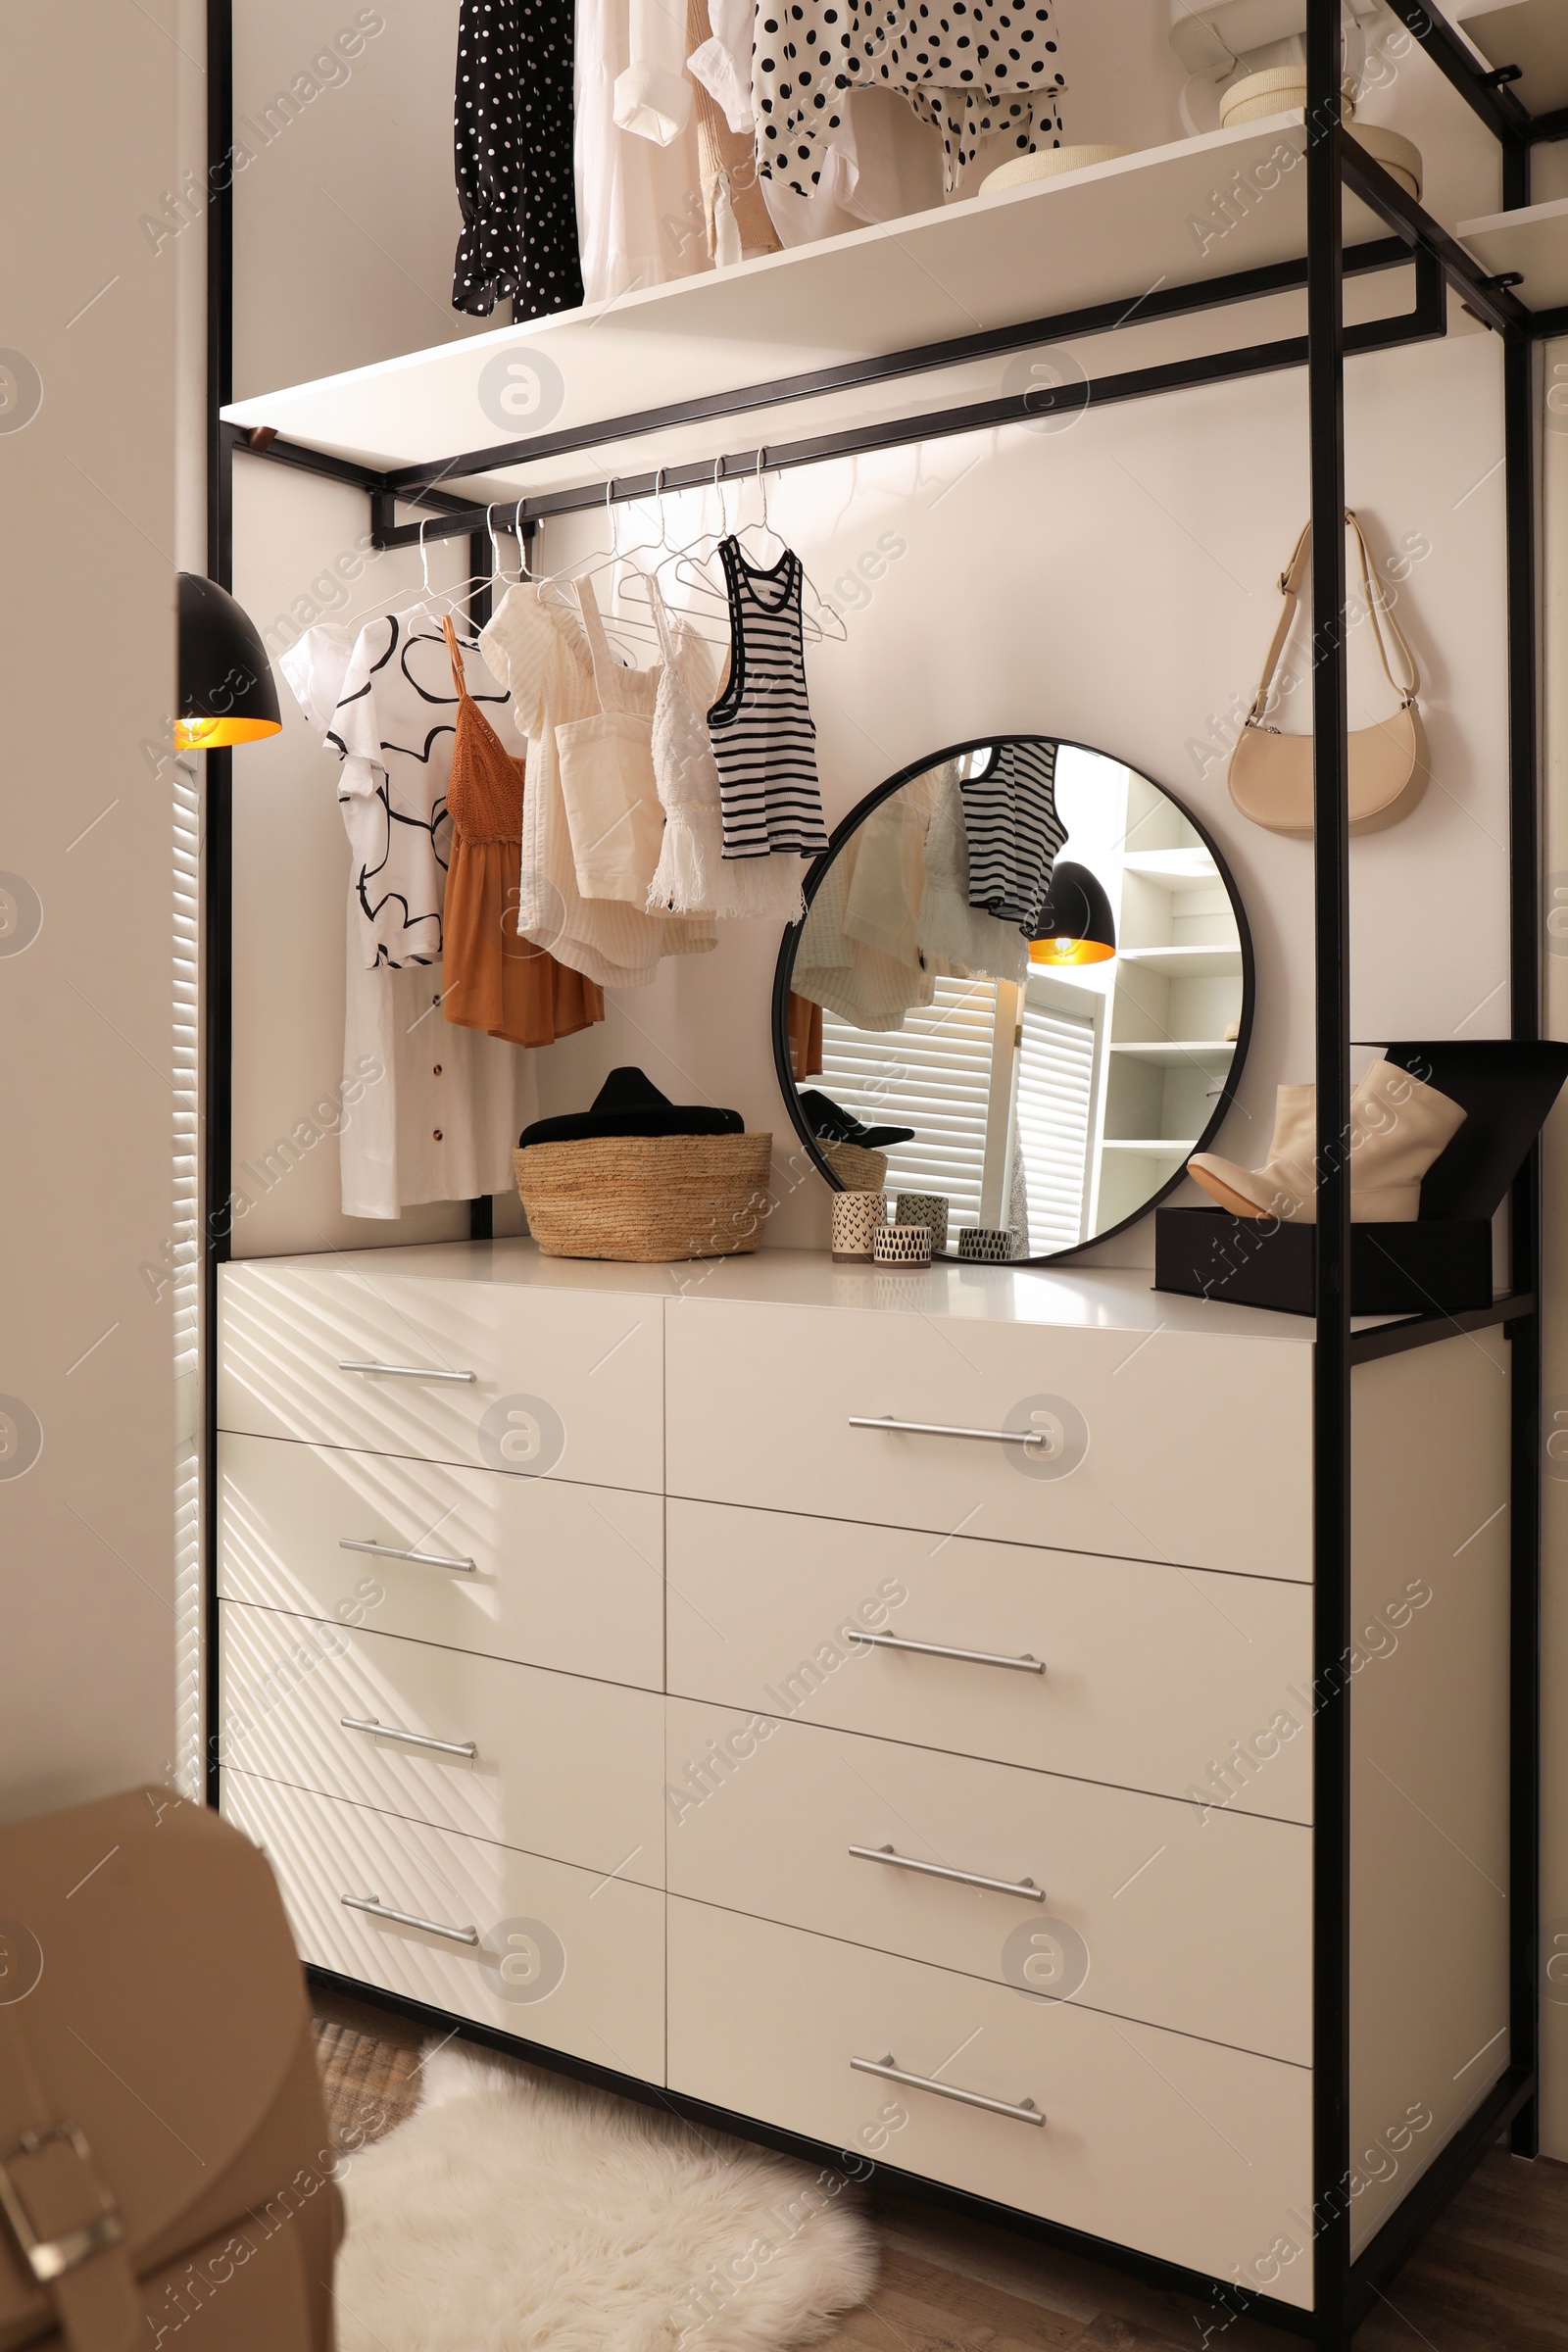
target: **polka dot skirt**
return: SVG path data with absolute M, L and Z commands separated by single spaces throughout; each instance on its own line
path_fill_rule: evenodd
M 578 251 L 573 167 L 573 0 L 461 0 L 454 121 L 457 187 L 465 225 L 456 251 L 453 308 L 476 316 L 490 316 L 500 298 L 513 297 L 514 318 L 523 319 L 582 304 L 583 292 Z
M 1060 145 L 1059 96 L 1065 85 L 1058 67 L 1050 0 L 760 0 L 754 57 L 754 105 L 759 122 L 759 172 L 808 197 L 820 181 L 821 152 L 844 123 L 844 92 L 880 83 L 898 89 L 943 138 L 946 187 L 951 191 L 984 140 L 1004 131 L 1017 153 Z

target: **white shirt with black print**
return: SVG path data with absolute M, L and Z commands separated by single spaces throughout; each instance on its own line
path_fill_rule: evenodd
M 363 877 L 356 854 L 346 900 L 346 983 L 343 1062 L 345 1111 L 338 1133 L 342 1214 L 352 1218 L 396 1219 L 407 1206 L 478 1198 L 511 1190 L 513 1145 L 537 1112 L 535 1058 L 506 1041 L 446 1022 L 441 1008 L 442 967 L 439 961 L 399 966 L 367 959 Z M 278 666 L 326 750 L 345 758 L 334 722 L 355 647 L 348 630 L 330 622 L 312 628 L 278 659 Z
M 421 605 L 368 621 L 354 646 L 325 741 L 343 760 L 339 796 L 351 847 L 367 964 L 398 967 L 438 961 L 442 953 L 442 910 L 452 833 L 447 808 L 458 702 L 438 608 Z M 470 692 L 495 723 L 511 702 L 462 629 Z

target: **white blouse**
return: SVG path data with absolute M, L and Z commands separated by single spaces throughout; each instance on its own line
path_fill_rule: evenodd
M 521 935 L 602 987 L 633 987 L 649 984 L 664 956 L 707 952 L 717 945 L 711 918 L 649 914 L 623 901 L 581 896 L 562 782 L 556 728 L 599 712 L 590 649 L 579 618 L 549 601 L 538 585 L 514 585 L 479 640 L 489 668 L 511 689 L 513 718 L 527 743 L 517 926 Z M 658 668 L 627 670 L 621 682 L 625 709 L 652 717 L 658 686 Z

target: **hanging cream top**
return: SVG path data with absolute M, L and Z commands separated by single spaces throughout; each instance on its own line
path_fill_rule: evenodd
M 650 982 L 664 956 L 707 952 L 717 944 L 712 919 L 653 915 L 621 900 L 581 896 L 563 788 L 557 729 L 601 713 L 591 651 L 578 615 L 548 601 L 537 584 L 514 585 L 479 640 L 491 673 L 510 687 L 514 719 L 527 742 L 517 925 L 520 934 L 603 987 L 636 987 Z M 623 671 L 620 684 L 624 709 L 652 717 L 658 684 L 657 669 Z

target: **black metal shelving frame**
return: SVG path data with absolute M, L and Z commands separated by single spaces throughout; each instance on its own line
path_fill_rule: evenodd
M 488 571 L 488 524 L 528 537 L 542 518 L 704 484 L 1038 417 L 1039 394 L 974 402 L 485 506 L 456 487 L 490 472 L 1034 347 L 1185 317 L 1305 288 L 1308 333 L 1097 377 L 1047 396 L 1061 413 L 1304 367 L 1307 376 L 1312 521 L 1315 1013 L 1319 1173 L 1314 1366 L 1314 1680 L 1324 1698 L 1314 1737 L 1313 2307 L 1310 2311 L 891 2168 L 883 2176 L 904 2192 L 1082 2253 L 1211 2305 L 1215 2336 L 1245 2312 L 1330 2352 L 1346 2352 L 1361 2321 L 1487 2148 L 1505 2133 L 1516 2155 L 1537 2154 L 1540 1747 L 1541 1152 L 1537 1146 L 1512 1189 L 1508 1295 L 1475 1315 L 1419 1318 L 1352 1335 L 1348 1295 L 1349 1059 L 1348 769 L 1345 544 L 1345 368 L 1348 356 L 1443 336 L 1451 295 L 1502 343 L 1506 560 L 1511 1035 L 1534 1040 L 1542 1028 L 1535 345 L 1568 329 L 1568 310 L 1528 313 L 1507 276 L 1492 276 L 1360 147 L 1341 118 L 1340 0 L 1307 0 L 1307 254 L 1298 261 L 742 388 L 381 472 L 225 424 L 232 324 L 232 0 L 208 0 L 208 566 L 214 579 L 232 583 L 232 465 L 237 454 L 303 469 L 368 493 L 377 547 L 469 535 L 474 574 Z M 1510 2065 L 1495 2084 L 1356 2257 L 1351 2254 L 1349 1691 L 1336 1668 L 1351 1642 L 1351 1388 L 1356 1363 L 1495 1324 L 1511 1342 Z M 209 1725 L 217 1720 L 216 1346 L 218 1271 L 230 1250 L 232 846 L 230 754 L 208 754 L 204 951 L 204 1144 Z M 1499 144 L 1505 210 L 1528 206 L 1533 146 L 1568 137 L 1568 109 L 1532 120 L 1502 72 L 1487 70 L 1427 0 L 1389 0 L 1389 6 Z M 312 1976 L 640 2100 L 823 2163 L 865 2167 L 826 2145 L 315 1970 Z M 1411 267 L 1414 305 L 1399 316 L 1346 326 L 1346 278 Z M 1342 236 L 1347 188 L 1378 215 L 1389 235 L 1348 252 Z M 218 1802 L 217 1742 L 209 1732 L 208 1795 Z M 488 1203 L 473 1204 L 473 1232 L 486 1235 Z

